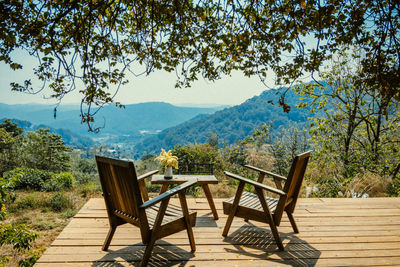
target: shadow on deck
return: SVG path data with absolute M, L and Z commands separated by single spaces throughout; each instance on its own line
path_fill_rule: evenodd
M 167 237 L 157 242 L 153 252 L 149 266 L 261 266 L 273 266 L 358 265 L 400 265 L 400 198 L 342 199 L 300 199 L 294 214 L 297 221 L 300 233 L 294 234 L 287 217 L 283 218 L 279 231 L 286 251 L 279 251 L 275 243 L 268 225 L 261 223 L 235 218 L 227 238 L 222 237 L 222 231 L 227 217 L 222 212 L 222 199 L 214 199 L 220 217 L 216 222 L 210 212 L 206 199 L 188 199 L 189 208 L 197 211 L 198 216 L 194 233 L 197 249 L 195 253 L 191 253 L 187 235 L 185 231 Z M 91 199 L 72 220 L 38 261 L 36 266 L 138 266 L 144 252 L 138 228 L 128 225 L 119 227 L 107 252 L 100 250 L 108 231 L 108 222 L 103 199 Z M 178 205 L 177 198 L 170 201 Z

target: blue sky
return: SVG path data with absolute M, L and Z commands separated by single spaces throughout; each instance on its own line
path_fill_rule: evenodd
M 128 74 L 129 83 L 121 88 L 115 99 L 124 104 L 128 104 L 155 101 L 161 101 L 176 104 L 202 104 L 237 105 L 254 96 L 259 94 L 263 91 L 268 89 L 265 85 L 261 83 L 258 77 L 245 77 L 241 72 L 234 72 L 230 77 L 226 76 L 214 82 L 206 81 L 200 76 L 198 81 L 194 82 L 191 88 L 175 88 L 176 77 L 175 73 L 169 73 L 165 71 L 156 71 L 147 76 L 143 76 L 135 77 L 134 75 Z M 16 81 L 20 82 L 27 77 L 34 77 L 32 70 L 34 61 L 26 55 L 17 55 L 17 58 L 24 66 L 23 70 L 14 71 L 7 65 L 1 62 L 0 65 L 0 102 L 8 104 L 22 104 L 31 103 L 52 104 L 57 102 L 48 98 L 51 92 L 48 88 L 35 95 L 30 95 L 18 92 L 12 92 L 9 83 Z M 65 97 L 62 103 L 69 104 L 79 104 L 82 96 L 76 90 Z M 274 87 L 272 79 L 268 82 L 268 86 Z

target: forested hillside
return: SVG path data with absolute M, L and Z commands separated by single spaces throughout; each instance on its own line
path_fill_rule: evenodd
M 84 149 L 90 148 L 94 145 L 94 141 L 91 138 L 79 135 L 69 130 L 60 128 L 56 129 L 44 124 L 36 125 L 33 124 L 29 121 L 14 119 L 9 120 L 14 123 L 27 132 L 30 131 L 34 131 L 44 127 L 44 129 L 48 128 L 52 134 L 53 133 L 60 135 L 64 141 L 67 146 L 75 148 Z M 3 122 L 7 119 L 5 118 L 0 119 L 0 123 L 5 123 Z
M 295 122 L 299 126 L 306 125 L 308 116 L 314 116 L 305 109 L 299 109 L 294 106 L 299 102 L 299 97 L 292 91 L 288 91 L 286 98 L 286 102 L 291 106 L 291 110 L 288 114 L 284 112 L 278 102 L 279 95 L 277 90 L 267 90 L 260 95 L 249 99 L 240 105 L 225 109 L 217 112 L 211 115 L 202 115 L 177 126 L 164 130 L 158 134 L 150 137 L 138 144 L 135 149 L 140 155 L 158 152 L 162 148 L 169 149 L 178 144 L 183 145 L 190 143 L 202 143 L 206 142 L 210 134 L 217 134 L 221 145 L 223 143 L 231 144 L 251 134 L 254 128 L 266 123 L 272 125 L 271 136 L 279 136 L 280 129 L 293 125 Z

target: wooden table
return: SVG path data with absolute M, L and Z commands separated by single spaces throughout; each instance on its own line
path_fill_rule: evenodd
M 189 180 L 196 179 L 198 184 L 202 186 L 204 192 L 215 220 L 218 220 L 218 216 L 212 196 L 209 188 L 208 184 L 218 184 L 218 181 L 214 175 L 175 175 L 174 173 L 173 178 L 165 179 L 163 175 L 153 175 L 151 181 L 152 184 L 162 184 L 162 187 L 160 191 L 160 194 L 167 191 L 169 185 L 174 184 L 181 184 Z

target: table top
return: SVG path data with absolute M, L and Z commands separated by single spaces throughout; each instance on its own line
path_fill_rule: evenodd
M 164 178 L 164 175 L 153 175 L 151 181 L 152 184 L 180 184 L 185 182 L 189 180 L 196 179 L 198 184 L 217 184 L 218 182 L 217 178 L 213 175 L 189 175 L 183 174 L 179 175 L 174 173 L 173 177 L 168 179 Z

